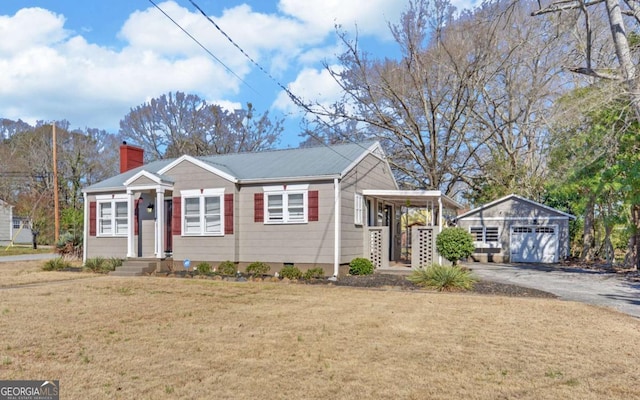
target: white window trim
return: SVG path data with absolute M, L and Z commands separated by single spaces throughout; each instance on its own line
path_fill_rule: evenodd
M 181 190 L 181 236 L 188 237 L 217 237 L 224 236 L 225 226 L 224 216 L 225 218 L 224 200 L 225 188 L 216 188 L 210 189 Z M 205 199 L 211 197 L 219 197 L 220 205 L 220 232 L 206 232 L 205 214 L 204 213 L 205 209 L 204 205 Z M 199 223 L 200 231 L 196 233 L 187 233 L 186 227 L 185 208 L 187 198 L 199 198 Z
M 267 186 L 263 187 L 264 195 L 264 224 L 269 225 L 298 224 L 304 224 L 308 223 L 308 184 L 303 184 L 301 185 L 286 185 Z M 303 216 L 302 220 L 291 220 L 289 213 L 289 196 L 296 194 L 303 194 L 303 202 L 302 206 L 303 210 Z M 270 216 L 268 207 L 269 203 L 269 196 L 275 196 L 278 195 L 282 195 L 282 220 L 270 220 Z
M 96 196 L 96 237 L 127 237 L 131 217 L 129 214 L 129 197 L 125 194 L 117 194 L 113 195 L 100 195 Z M 127 203 L 127 207 L 126 228 L 124 233 L 117 234 L 116 223 L 116 204 L 121 202 Z M 111 203 L 112 212 L 111 219 L 112 232 L 108 234 L 102 233 L 102 220 L 100 217 L 100 213 L 102 204 L 106 204 Z
M 354 193 L 354 224 L 361 227 L 364 223 L 364 196 L 358 193 Z

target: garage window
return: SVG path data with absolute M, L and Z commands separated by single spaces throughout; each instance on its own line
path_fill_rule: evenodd
M 475 242 L 486 243 L 497 243 L 499 240 L 499 227 L 485 227 L 479 226 L 477 227 L 470 227 L 470 232 L 473 237 Z

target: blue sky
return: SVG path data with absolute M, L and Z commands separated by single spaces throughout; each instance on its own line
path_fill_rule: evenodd
M 99 128 L 117 134 L 120 120 L 134 107 L 170 91 L 193 93 L 207 100 L 232 109 L 252 102 L 259 112 L 268 110 L 272 116 L 285 116 L 287 124 L 279 147 L 296 147 L 299 142 L 299 111 L 276 84 L 254 66 L 198 12 L 188 0 L 154 1 L 168 14 L 202 43 L 235 74 L 229 72 L 190 39 L 147 0 L 78 1 L 74 0 L 1 0 L 0 8 L 0 117 L 33 123 L 38 120 L 68 120 L 73 128 Z M 397 21 L 409 0 L 223 0 L 194 0 L 223 30 L 276 79 L 305 100 L 329 103 L 338 93 L 322 66 L 323 61 L 332 64 L 341 50 L 334 31 L 335 23 L 352 32 L 357 24 L 361 45 L 376 56 L 396 57 L 397 53 L 386 24 Z M 470 7 L 480 2 L 476 0 L 453 0 L 457 7 Z

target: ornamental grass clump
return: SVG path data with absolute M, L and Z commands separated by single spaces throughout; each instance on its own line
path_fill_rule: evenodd
M 457 266 L 446 266 L 434 264 L 426 268 L 422 267 L 413 271 L 407 278 L 411 282 L 420 286 L 433 289 L 440 291 L 462 291 L 471 290 L 477 279 L 472 275 L 470 271 Z
M 67 268 L 71 267 L 71 264 L 66 260 L 62 257 L 58 257 L 49 260 L 45 262 L 41 269 L 44 271 L 58 271 Z

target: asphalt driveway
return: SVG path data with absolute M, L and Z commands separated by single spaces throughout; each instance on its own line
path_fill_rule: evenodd
M 557 295 L 560 299 L 581 302 L 594 305 L 612 308 L 640 319 L 640 282 L 630 282 L 620 275 L 580 269 L 562 268 L 541 264 L 512 264 L 482 263 L 465 263 L 479 278 L 503 283 L 507 283 L 546 291 Z
M 31 260 L 47 260 L 59 257 L 59 254 L 52 253 L 30 254 L 19 255 L 9 256 L 3 256 L 0 251 L 0 262 L 28 261 Z

